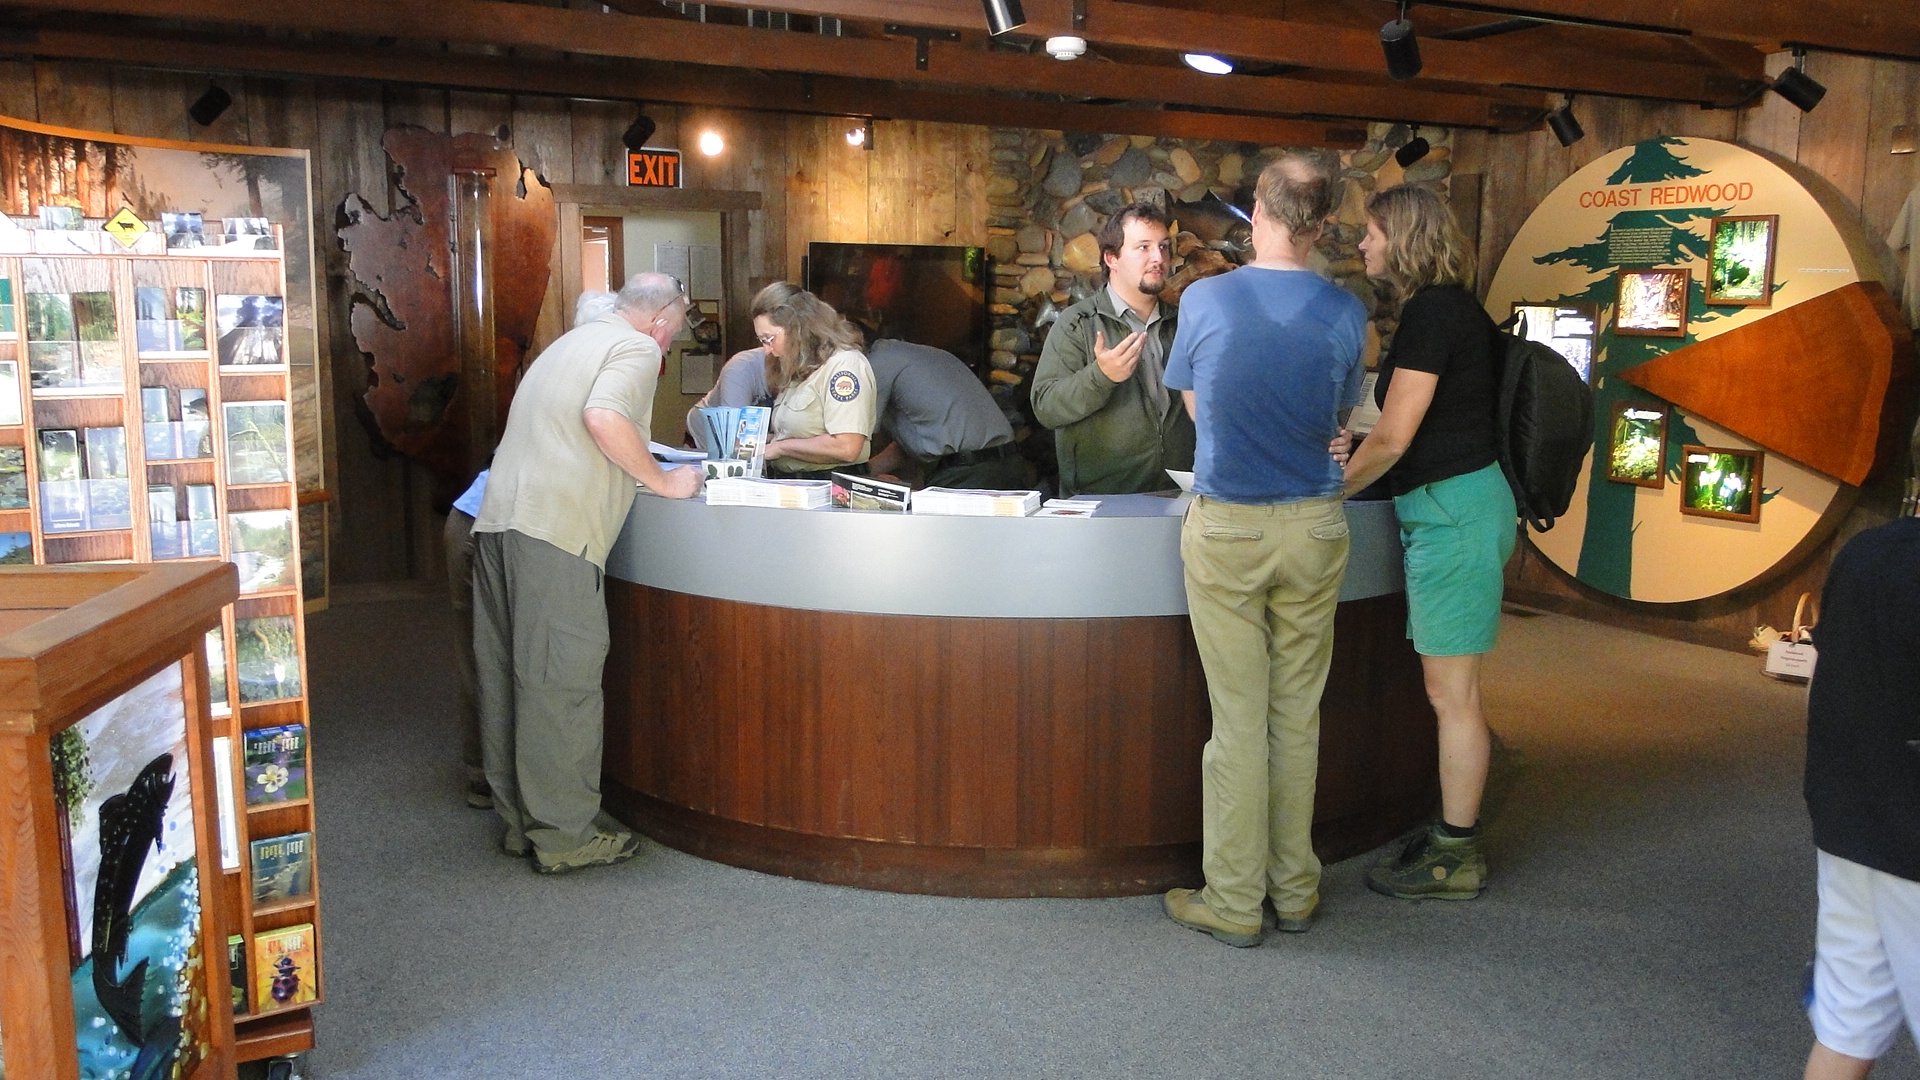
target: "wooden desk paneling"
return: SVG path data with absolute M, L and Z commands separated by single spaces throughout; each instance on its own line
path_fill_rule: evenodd
M 687 595 L 608 579 L 613 647 L 606 675 L 608 804 L 662 842 L 737 865 L 818 880 L 899 891 L 970 895 L 1125 895 L 1195 880 L 1198 868 L 1200 757 L 1210 722 L 1202 667 L 1185 617 L 1052 620 L 859 615 L 768 607 Z M 1398 594 L 1342 604 L 1337 620 L 1335 662 L 1323 706 L 1322 766 L 1316 808 L 1316 841 L 1327 858 L 1345 857 L 1387 841 L 1431 809 L 1436 798 L 1434 722 L 1404 630 L 1405 602 Z

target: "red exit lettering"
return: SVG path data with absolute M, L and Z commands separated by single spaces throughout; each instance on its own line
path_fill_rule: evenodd
M 680 155 L 678 151 L 633 151 L 628 154 L 628 182 L 630 186 L 659 187 L 680 187 Z

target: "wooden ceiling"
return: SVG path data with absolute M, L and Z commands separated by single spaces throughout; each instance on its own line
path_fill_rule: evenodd
M 208 72 L 336 77 L 522 93 L 1303 144 L 1353 145 L 1372 119 L 1501 130 L 1534 128 L 1561 93 L 1636 97 L 1732 108 L 1764 91 L 1763 56 L 1788 45 L 1920 60 L 1920 4 L 1873 0 L 1438 0 L 1411 6 L 1425 69 L 1403 84 L 1387 79 L 1378 33 L 1398 12 L 1395 0 L 1022 0 L 1028 24 L 998 40 L 987 37 L 980 0 L 737 0 L 668 6 L 655 0 L 516 2 L 512 0 L 357 0 L 334 4 L 214 0 L 68 0 L 57 7 L 14 6 L 0 20 L 0 34 L 11 52 Z M 1076 61 L 1054 61 L 1040 46 L 1045 37 L 1070 34 L 1086 38 L 1090 49 Z M 1233 60 L 1235 75 L 1203 76 L 1179 62 L 1182 52 L 1207 52 Z M 767 11 L 786 13 L 787 29 L 765 27 Z

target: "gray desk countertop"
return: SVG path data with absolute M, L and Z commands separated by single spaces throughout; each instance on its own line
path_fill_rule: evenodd
M 608 574 L 616 579 L 682 593 L 786 608 L 876 614 L 1003 618 L 1087 618 L 1184 615 L 1186 607 L 1179 543 L 1180 519 L 1189 497 L 1106 496 L 1092 518 L 973 518 L 822 509 L 809 511 L 706 505 L 702 500 L 666 500 L 641 492 L 608 559 Z M 1397 521 L 1390 502 L 1352 502 L 1346 507 L 1353 541 L 1341 600 L 1356 600 L 1403 590 L 1404 580 Z

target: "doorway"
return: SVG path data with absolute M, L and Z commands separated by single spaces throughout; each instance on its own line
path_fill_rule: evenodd
M 580 278 L 582 290 L 616 291 L 634 274 L 649 272 L 667 273 L 684 283 L 695 308 L 689 311 L 689 325 L 667 350 L 654 397 L 651 431 L 654 441 L 679 446 L 686 436 L 685 413 L 711 388 L 723 357 L 721 331 L 727 320 L 723 269 L 722 214 L 718 211 L 684 210 L 652 210 L 618 215 L 582 215 L 580 233 Z

